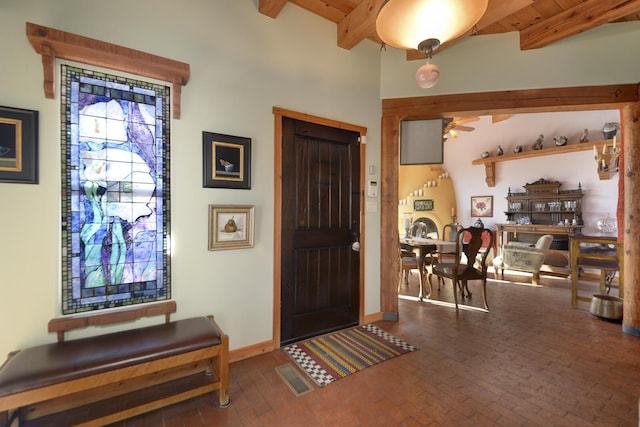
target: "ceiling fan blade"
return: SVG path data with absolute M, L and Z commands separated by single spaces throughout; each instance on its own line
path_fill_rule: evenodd
M 512 114 L 495 114 L 497 115 L 492 115 L 492 123 L 498 123 L 498 122 L 506 120 L 512 116 Z
M 458 125 L 454 126 L 454 128 L 457 132 L 458 131 L 470 132 L 476 129 L 473 127 L 461 125 Z
M 480 117 L 475 116 L 477 117 L 472 117 L 458 118 L 455 120 L 454 120 L 456 124 L 463 124 L 478 121 L 480 120 Z

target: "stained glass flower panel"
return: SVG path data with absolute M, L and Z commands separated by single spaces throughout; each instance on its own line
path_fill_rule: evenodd
M 68 314 L 162 300 L 170 298 L 170 268 L 168 249 L 169 221 L 169 109 L 170 93 L 168 87 L 64 65 L 61 72 L 62 144 L 62 313 Z

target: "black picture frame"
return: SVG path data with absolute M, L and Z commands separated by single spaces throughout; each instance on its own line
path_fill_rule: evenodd
M 212 188 L 250 189 L 251 181 L 251 138 L 228 135 L 203 131 L 203 187 Z
M 419 200 L 414 200 L 414 210 L 417 211 L 433 211 L 434 209 L 434 200 L 430 199 L 423 199 Z
M 38 111 L 10 107 L 0 106 L 0 182 L 34 184 L 38 184 Z

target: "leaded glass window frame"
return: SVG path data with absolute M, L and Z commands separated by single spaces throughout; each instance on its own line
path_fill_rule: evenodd
M 61 105 L 62 283 L 62 314 L 70 314 L 171 299 L 170 270 L 170 87 L 99 71 L 61 64 Z

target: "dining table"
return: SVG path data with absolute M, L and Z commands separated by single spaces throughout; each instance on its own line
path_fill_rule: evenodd
M 421 302 L 425 298 L 430 298 L 432 291 L 432 286 L 429 278 L 432 273 L 432 268 L 434 260 L 439 252 L 450 252 L 455 250 L 456 242 L 447 241 L 443 240 L 428 238 L 405 236 L 400 236 L 400 243 L 408 246 L 414 249 L 416 253 L 419 275 L 419 292 L 418 297 Z M 425 296 L 425 280 L 428 285 L 429 291 Z

